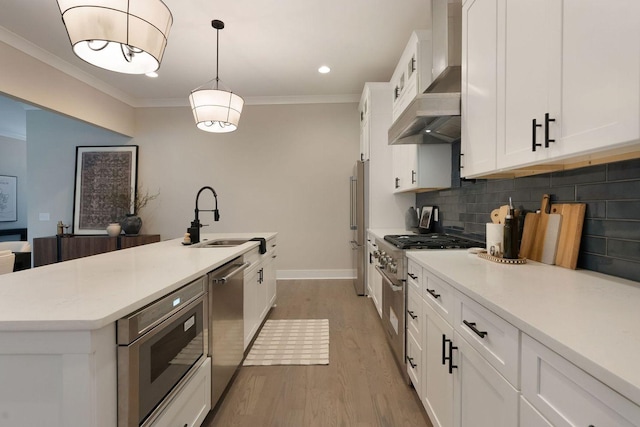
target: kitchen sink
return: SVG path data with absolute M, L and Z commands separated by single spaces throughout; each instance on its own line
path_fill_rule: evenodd
M 249 239 L 216 239 L 214 240 L 206 240 L 192 246 L 198 248 L 214 248 L 229 247 L 233 247 L 241 245 L 249 241 Z

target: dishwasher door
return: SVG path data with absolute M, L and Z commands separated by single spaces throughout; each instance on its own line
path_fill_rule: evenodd
M 243 359 L 244 353 L 243 289 L 244 285 L 243 272 L 251 263 L 244 262 L 242 255 L 208 274 L 209 289 L 209 350 L 212 362 L 212 408 L 215 406 L 232 378 Z

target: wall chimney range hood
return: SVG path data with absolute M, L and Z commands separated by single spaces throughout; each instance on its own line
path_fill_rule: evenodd
M 433 74 L 437 76 L 423 94 L 418 95 L 392 125 L 388 131 L 389 145 L 408 144 L 451 143 L 460 139 L 461 83 L 461 6 L 459 2 L 451 3 L 447 0 L 432 0 L 432 10 Z

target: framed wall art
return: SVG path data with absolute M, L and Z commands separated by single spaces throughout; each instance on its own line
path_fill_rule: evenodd
M 76 161 L 73 220 L 73 234 L 88 235 L 107 234 L 106 227 L 111 223 L 118 222 L 126 213 L 132 213 L 131 210 L 124 212 L 118 206 L 117 200 L 121 200 L 123 196 L 130 198 L 132 207 L 136 195 L 137 183 L 137 172 L 138 146 L 132 145 L 123 146 L 76 146 Z
M 17 221 L 17 177 L 15 176 L 0 175 L 0 222 L 13 222 Z

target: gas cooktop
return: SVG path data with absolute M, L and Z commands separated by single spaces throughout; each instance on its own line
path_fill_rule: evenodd
M 483 247 L 482 243 L 474 241 L 461 237 L 448 234 L 438 233 L 414 235 L 385 235 L 384 239 L 400 249 L 456 249 L 476 247 Z

